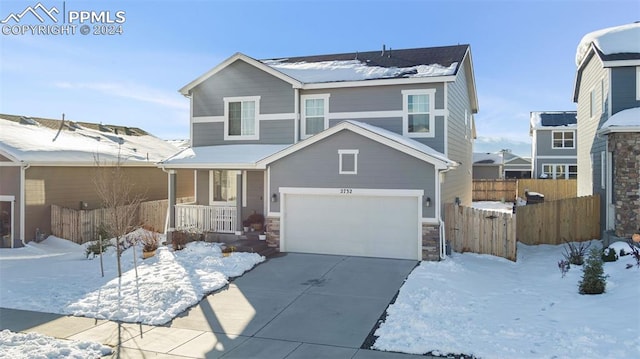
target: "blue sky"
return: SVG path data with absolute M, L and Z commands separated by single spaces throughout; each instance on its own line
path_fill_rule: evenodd
M 595 30 L 640 20 L 640 2 L 636 0 L 581 1 L 575 0 L 501 1 L 464 0 L 442 1 L 261 1 L 107 1 L 41 0 L 42 5 L 66 10 L 109 11 L 112 19 L 117 11 L 126 12 L 121 35 L 27 35 L 0 34 L 0 113 L 56 118 L 65 113 L 67 119 L 140 127 L 164 139 L 189 138 L 189 102 L 177 90 L 237 51 L 258 59 L 319 54 L 377 50 L 384 44 L 394 49 L 462 44 L 471 44 L 480 109 L 476 117 L 477 133 L 476 152 L 485 152 L 509 148 L 521 155 L 529 155 L 528 117 L 530 111 L 553 110 L 576 110 L 572 100 L 576 48 L 583 35 Z M 34 5 L 39 1 L 1 0 L 0 19 Z M 22 23 L 38 21 L 25 17 Z

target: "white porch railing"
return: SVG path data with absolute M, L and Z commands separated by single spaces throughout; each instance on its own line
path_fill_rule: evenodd
M 237 227 L 237 207 L 221 206 L 190 205 L 178 204 L 175 207 L 175 224 L 177 230 L 195 230 L 200 233 L 205 232 L 234 233 Z

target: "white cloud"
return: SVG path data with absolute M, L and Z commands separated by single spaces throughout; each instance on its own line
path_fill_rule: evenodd
M 99 92 L 110 96 L 119 97 L 156 104 L 173 109 L 184 110 L 189 111 L 189 101 L 181 97 L 177 92 L 170 94 L 156 89 L 141 85 L 130 83 L 108 82 L 58 82 L 54 84 L 56 88 L 76 90 L 90 90 Z

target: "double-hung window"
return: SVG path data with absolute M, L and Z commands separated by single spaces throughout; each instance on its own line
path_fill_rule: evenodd
M 557 149 L 570 148 L 570 149 L 575 148 L 575 140 L 573 131 L 553 131 L 552 133 L 553 141 L 552 145 L 553 149 Z
M 435 137 L 434 118 L 434 105 L 435 89 L 425 89 L 423 90 L 403 90 L 403 134 L 412 137 Z
M 258 118 L 260 96 L 252 97 L 238 97 L 224 98 L 225 107 L 224 140 L 256 140 L 259 138 L 258 131 L 259 127 Z
M 301 128 L 302 138 L 306 138 L 316 134 L 324 130 L 328 127 L 328 111 L 329 94 L 322 94 L 320 95 L 305 95 L 301 96 L 302 102 L 302 115 Z

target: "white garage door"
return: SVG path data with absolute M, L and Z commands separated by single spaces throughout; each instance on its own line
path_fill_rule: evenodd
M 296 252 L 395 258 L 421 260 L 421 234 L 419 218 L 420 210 L 421 191 L 403 191 L 385 190 L 381 191 L 348 189 L 326 189 L 311 191 L 315 194 L 301 193 L 300 188 L 294 193 L 282 193 L 283 207 L 281 241 L 281 250 L 285 252 Z M 384 195 L 373 195 L 372 192 L 380 192 Z

